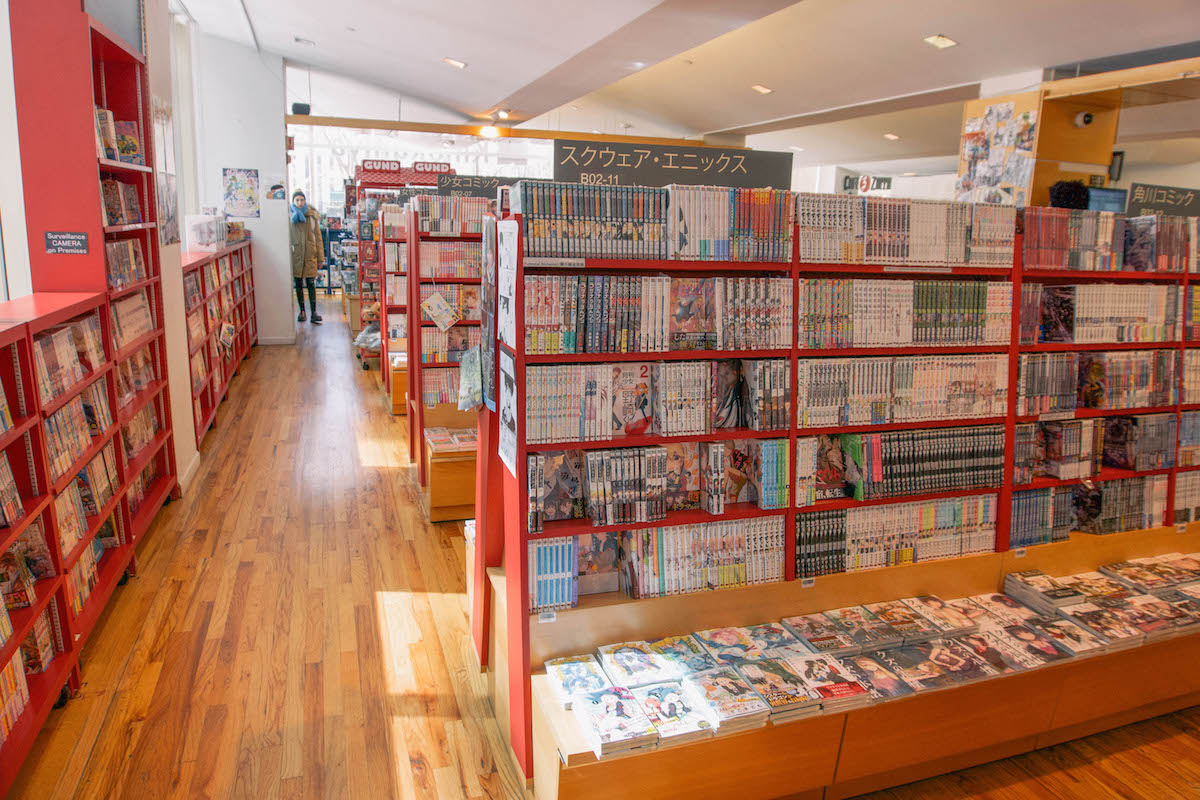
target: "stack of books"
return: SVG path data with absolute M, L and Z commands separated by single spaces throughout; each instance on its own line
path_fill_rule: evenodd
M 120 289 L 146 279 L 147 273 L 140 239 L 132 238 L 105 242 L 105 248 L 108 286 L 111 289 Z
M 439 279 L 462 278 L 479 279 L 481 274 L 482 256 L 481 244 L 477 242 L 423 242 L 419 244 L 420 278 L 425 279 Z M 392 266 L 397 261 L 389 261 L 389 267 L 393 272 L 398 269 Z M 401 264 L 399 270 L 406 268 Z
M 145 291 L 140 291 L 126 297 L 113 301 L 112 306 L 113 339 L 118 350 L 123 348 L 137 339 L 151 332 L 155 327 L 149 303 Z
M 581 730 L 591 745 L 598 759 L 654 749 L 658 744 L 658 734 L 654 726 L 647 717 L 637 699 L 630 690 L 621 686 L 612 686 L 600 690 L 577 693 L 572 700 L 572 711 Z
M 1077 589 L 1061 584 L 1039 569 L 1029 569 L 1024 571 L 1009 573 L 1005 576 L 1004 587 L 1005 593 L 1022 604 L 1044 615 L 1055 616 L 1061 608 L 1079 603 L 1085 597 Z
M 713 261 L 764 261 L 789 262 L 792 256 L 794 201 L 791 191 L 781 190 L 682 185 L 669 185 L 667 189 L 667 217 L 668 257 L 675 259 Z
M 688 675 L 683 682 L 694 694 L 708 704 L 717 722 L 719 732 L 723 735 L 761 728 L 766 725 L 771 713 L 771 708 L 750 686 L 741 676 L 734 666 L 725 664 L 706 671 Z
M 1181 337 L 1183 314 L 1182 290 L 1179 286 L 1111 285 L 1100 284 L 1062 285 L 1022 284 L 1022 343 L 1105 343 L 1178 341 Z

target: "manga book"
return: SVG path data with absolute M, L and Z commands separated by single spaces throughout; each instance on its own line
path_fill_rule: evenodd
M 693 636 L 669 636 L 661 639 L 646 642 L 650 649 L 661 656 L 663 660 L 672 665 L 682 675 L 705 671 L 718 667 L 717 663 Z
M 868 688 L 875 697 L 885 699 L 906 696 L 914 693 L 914 689 L 901 677 L 888 666 L 886 659 L 887 651 L 873 651 L 865 653 L 843 657 L 840 661 L 862 685 Z
M 809 695 L 807 687 L 801 678 L 782 660 L 766 658 L 757 661 L 740 663 L 737 668 L 744 679 L 773 710 L 790 708 L 799 705 L 811 705 L 820 698 Z
M 598 758 L 614 753 L 651 745 L 657 743 L 657 732 L 631 691 L 624 687 L 616 686 L 576 695 L 572 701 L 572 710 Z
M 580 451 L 562 451 L 545 453 L 543 501 L 543 514 L 546 521 L 583 518 L 585 510 L 582 455 Z
M 593 655 L 578 655 L 569 657 L 550 660 L 545 663 L 547 675 L 551 678 L 551 684 L 557 697 L 566 709 L 570 710 L 573 694 L 597 691 L 611 686 L 611 682 Z
M 759 660 L 766 656 L 747 634 L 744 629 L 735 627 L 725 627 L 697 632 L 693 634 L 698 641 L 718 662 L 735 664 L 744 661 Z
M 699 455 L 697 442 L 678 442 L 664 445 L 667 452 L 666 495 L 666 506 L 668 511 L 698 510 L 700 506 L 700 488 Z
M 678 682 L 666 682 L 634 688 L 631 692 L 658 733 L 660 746 L 668 746 L 711 736 L 717 726 L 713 715 L 706 704 Z
M 652 365 L 645 363 L 612 364 L 612 399 L 611 410 L 613 434 L 617 436 L 648 434 L 653 423 L 654 389 L 652 374 Z
M 1026 621 L 1026 626 L 1052 641 L 1062 649 L 1075 656 L 1089 655 L 1101 652 L 1107 649 L 1106 642 L 1073 622 L 1059 617 L 1039 616 Z
M 861 645 L 843 629 L 823 614 L 815 613 L 784 618 L 781 622 L 816 653 L 834 654 L 838 655 L 858 651 Z
M 679 674 L 673 665 L 651 649 L 646 642 L 636 641 L 606 645 L 598 648 L 599 660 L 604 671 L 614 684 L 622 686 L 636 686 L 679 679 Z
M 826 611 L 825 616 L 838 625 L 865 650 L 883 648 L 898 644 L 903 640 L 900 634 L 861 606 L 854 606 Z
M 799 639 L 780 623 L 766 623 L 757 625 L 745 627 L 741 629 L 759 650 L 766 651 L 776 648 L 797 644 Z
M 747 717 L 758 717 L 764 723 L 770 708 L 741 676 L 733 666 L 727 665 L 710 670 L 693 674 L 684 679 L 684 683 L 695 691 L 698 696 L 708 703 L 722 728 L 728 727 L 730 722 Z

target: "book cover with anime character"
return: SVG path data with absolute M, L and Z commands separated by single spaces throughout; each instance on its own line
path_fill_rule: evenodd
M 651 364 L 645 363 L 627 363 L 612 365 L 612 395 L 611 412 L 613 432 L 615 436 L 650 434 L 653 419 L 654 389 Z
M 546 521 L 583 518 L 585 509 L 583 481 L 584 472 L 581 451 L 563 451 L 547 453 L 545 461 L 543 515 Z
M 666 443 L 667 459 L 666 490 L 666 505 L 668 511 L 698 510 L 700 506 L 699 460 L 698 447 L 696 442 Z

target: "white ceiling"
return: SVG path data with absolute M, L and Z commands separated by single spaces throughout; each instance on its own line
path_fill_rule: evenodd
M 737 131 L 768 121 L 953 86 L 1067 62 L 1200 39 L 1200 9 L 1197 0 L 1067 0 L 1007 0 L 1003 3 L 957 0 L 805 0 L 625 78 L 595 94 L 603 102 L 668 118 L 697 133 Z M 939 51 L 921 40 L 939 32 L 959 41 L 959 46 Z M 755 82 L 775 90 L 765 96 L 749 89 Z
M 788 0 L 602 0 L 434 0 L 344 0 L 338 4 L 322 0 L 177 0 L 204 32 L 282 56 L 291 61 L 362 80 L 472 116 L 483 116 L 502 106 L 514 110 L 514 121 L 537 115 L 688 48 L 725 33 L 787 5 Z M 460 70 L 442 62 L 447 57 L 468 63 Z M 296 36 L 315 44 L 296 43 Z

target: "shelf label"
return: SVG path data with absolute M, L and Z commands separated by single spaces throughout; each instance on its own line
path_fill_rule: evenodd
M 538 624 L 556 622 L 557 618 L 556 611 L 552 610 L 539 612 L 538 617 Z
M 1188 523 L 1184 522 L 1185 523 L 1177 523 L 1175 527 L 1176 527 L 1177 533 L 1181 534 L 1186 533 L 1187 529 Z
M 815 585 L 815 577 L 810 577 L 808 578 L 802 578 L 800 582 L 801 588 L 813 588 Z
M 1075 410 L 1062 410 L 1064 411 L 1047 412 L 1038 416 L 1038 421 L 1049 421 L 1070 420 L 1075 418 Z
M 586 267 L 585 259 L 579 258 L 536 257 L 523 259 L 525 267 L 544 267 L 575 268 L 582 269 Z
M 86 232 L 56 232 L 46 231 L 44 235 L 45 239 L 45 249 L 47 254 L 69 254 L 84 255 L 88 254 L 88 238 Z
M 1013 551 L 1014 558 L 1023 558 L 1026 556 L 1027 552 L 1026 548 L 1019 548 Z
M 884 272 L 906 272 L 935 273 L 948 274 L 952 273 L 953 268 L 948 266 L 929 266 L 907 265 L 886 265 L 883 269 Z

